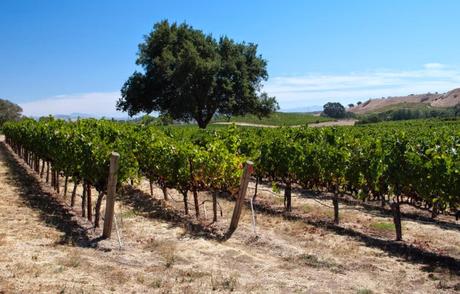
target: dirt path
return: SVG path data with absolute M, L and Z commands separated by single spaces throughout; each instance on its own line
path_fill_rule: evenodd
M 119 248 L 115 238 L 112 243 L 98 242 L 83 220 L 73 215 L 65 204 L 11 155 L 4 144 L 0 142 L 0 293 L 31 293 L 35 292 L 64 293 L 205 293 L 213 292 L 298 293 L 454 293 L 459 278 L 445 270 L 437 268 L 432 269 L 389 256 L 385 251 L 369 247 L 347 236 L 341 236 L 301 222 L 287 221 L 280 217 L 257 214 L 259 239 L 252 236 L 251 215 L 246 208 L 243 213 L 242 222 L 232 239 L 225 242 L 191 236 L 185 228 L 166 221 L 158 220 L 152 210 L 136 208 L 134 195 L 123 196 L 131 199 L 130 203 L 124 200 L 117 203 L 117 213 L 123 245 Z M 233 202 L 220 200 L 226 218 Z M 162 197 L 158 189 L 156 198 Z

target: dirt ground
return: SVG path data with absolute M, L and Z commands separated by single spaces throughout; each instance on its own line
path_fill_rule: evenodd
M 459 262 L 460 232 L 455 223 L 446 228 L 434 223 L 421 223 L 414 220 L 403 220 L 405 242 L 394 242 L 388 228 L 389 217 L 341 205 L 342 224 L 337 228 L 322 224 L 329 221 L 333 212 L 326 206 L 329 202 L 294 197 L 295 214 L 301 216 L 290 220 L 281 214 L 257 213 L 257 236 L 253 233 L 251 210 L 245 206 L 239 227 L 231 238 L 224 242 L 217 240 L 214 235 L 193 225 L 193 217 L 182 216 L 183 207 L 178 193 L 171 191 L 169 202 L 162 201 L 161 189 L 155 188 L 153 197 L 148 195 L 148 184 L 143 181 L 135 185 L 138 190 L 129 189 L 120 194 L 116 209 L 116 222 L 119 233 L 114 232 L 111 240 L 99 240 L 100 231 L 91 229 L 91 224 L 79 216 L 79 201 L 73 211 L 68 205 L 69 200 L 55 193 L 27 167 L 11 154 L 4 143 L 0 144 L 0 293 L 208 293 L 212 292 L 263 293 L 455 293 L 460 290 Z M 217 224 L 211 224 L 211 203 L 207 202 L 202 207 L 202 224 L 211 231 L 228 226 L 234 202 L 219 198 L 222 213 Z M 259 193 L 260 203 L 269 202 L 274 208 L 282 206 L 282 200 L 267 191 Z M 430 261 L 430 252 L 438 254 L 445 259 L 437 263 Z M 413 249 L 399 252 L 400 247 L 409 244 L 418 245 Z M 201 192 L 200 201 L 209 199 L 210 195 Z

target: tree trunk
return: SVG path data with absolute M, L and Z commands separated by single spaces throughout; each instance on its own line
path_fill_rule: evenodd
M 51 184 L 51 186 L 54 190 L 55 188 L 55 182 L 54 175 L 55 177 L 54 171 L 54 167 L 52 164 L 50 168 Z
M 164 200 L 168 201 L 166 200 L 168 200 L 167 187 L 162 185 L 162 191 L 164 196 Z
M 432 209 L 432 211 L 431 218 L 434 219 L 437 217 L 438 213 L 438 204 L 436 203 L 434 203 Z
M 59 172 L 60 171 L 56 170 L 55 175 L 55 180 L 56 190 L 58 194 L 60 193 L 60 189 L 59 176 Z
M 200 214 L 198 199 L 198 194 L 196 188 L 197 187 L 192 187 L 192 191 L 194 199 L 194 203 L 195 207 L 196 217 L 199 218 Z
M 66 174 L 65 178 L 64 187 L 64 199 L 66 199 L 67 193 L 68 180 L 68 176 Z
M 217 192 L 214 191 L 212 194 L 213 208 L 213 222 L 217 222 Z
M 187 215 L 189 214 L 188 201 L 188 191 L 186 190 L 187 191 L 182 191 L 183 198 L 184 204 L 184 208 L 186 216 Z
M 35 156 L 36 160 L 36 173 L 39 174 L 40 170 L 40 157 L 39 159 L 38 155 Z
M 150 192 L 150 194 L 153 198 L 153 181 L 151 180 L 149 180 Z
M 289 182 L 287 183 L 286 184 L 284 196 L 285 208 L 288 212 L 292 211 L 291 198 L 292 198 L 291 195 L 292 192 L 291 183 Z
M 87 192 L 87 188 L 86 181 L 83 181 L 83 185 L 82 202 L 81 204 L 82 208 L 82 217 L 86 217 L 86 208 Z
M 395 202 L 394 201 L 391 205 L 391 208 L 393 212 L 393 217 L 396 233 L 396 241 L 401 241 L 402 239 L 402 235 L 401 218 L 400 207 L 399 203 Z
M 100 214 L 101 206 L 104 195 L 104 193 L 100 191 L 96 202 L 95 211 L 95 227 L 99 227 Z
M 74 183 L 74 186 L 71 197 L 71 207 L 74 207 L 75 204 L 76 192 L 78 186 L 78 182 L 76 180 Z
M 92 219 L 92 206 L 91 191 L 91 187 L 89 183 L 87 183 L 87 218 L 91 223 Z
M 40 177 L 43 178 L 45 165 L 45 161 L 43 160 L 42 159 L 42 164 L 41 168 Z
M 202 119 L 196 119 L 197 122 L 200 129 L 205 129 L 207 125 Z
M 46 183 L 50 182 L 49 181 L 50 166 L 49 162 L 47 160 L 47 164 L 46 177 Z
M 33 160 L 32 168 L 33 166 L 33 171 L 36 172 L 36 163 L 37 165 L 36 160 L 36 156 L 33 152 L 32 160 Z
M 334 214 L 334 224 L 337 225 L 339 224 L 339 205 L 338 196 L 336 195 L 335 194 L 333 200 Z

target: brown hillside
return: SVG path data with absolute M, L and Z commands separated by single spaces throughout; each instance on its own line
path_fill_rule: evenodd
M 443 94 L 434 94 L 430 93 L 404 96 L 400 96 L 383 98 L 370 99 L 358 106 L 353 107 L 348 109 L 348 111 L 358 114 L 364 114 L 377 111 L 382 110 L 387 107 L 400 104 L 421 104 L 419 103 L 427 104 L 433 107 L 452 107 L 460 103 L 460 88 L 458 88 Z
M 446 93 L 439 98 L 431 102 L 431 106 L 436 107 L 452 107 L 460 103 L 460 88 L 458 88 L 453 90 Z

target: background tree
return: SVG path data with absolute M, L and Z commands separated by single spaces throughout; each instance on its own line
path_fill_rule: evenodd
M 354 105 L 355 104 L 351 103 L 349 104 L 348 105 L 349 109 L 350 108 L 354 107 Z
M 17 120 L 21 117 L 22 109 L 20 106 L 9 101 L 8 100 L 0 99 L 0 127 L 7 121 L 13 120 Z
M 323 114 L 329 117 L 336 118 L 344 118 L 346 115 L 345 107 L 339 103 L 337 102 L 329 102 L 323 106 Z
M 358 106 L 362 104 L 362 103 L 363 102 L 359 101 L 356 103 Z
M 254 114 L 260 117 L 265 116 L 278 109 L 278 105 L 274 97 L 270 97 L 265 93 L 260 94 L 261 82 L 268 78 L 266 67 L 267 63 L 257 52 L 257 45 L 250 43 L 237 43 L 226 37 L 221 37 L 218 41 L 211 36 L 184 23 L 179 25 L 175 23 L 171 24 L 167 21 L 156 23 L 152 32 L 145 37 L 145 41 L 139 45 L 139 51 L 136 63 L 144 68 L 144 72 L 135 72 L 126 82 L 121 91 L 121 97 L 117 103 L 117 109 L 128 112 L 131 116 L 140 112 L 147 112 L 158 111 L 163 114 L 168 115 L 173 119 L 186 120 L 194 119 L 198 124 L 200 128 L 205 128 L 215 113 L 226 115 L 243 115 L 249 113 Z
M 454 107 L 454 113 L 455 117 L 459 116 L 457 115 L 460 114 L 460 102 L 458 105 L 457 103 Z

